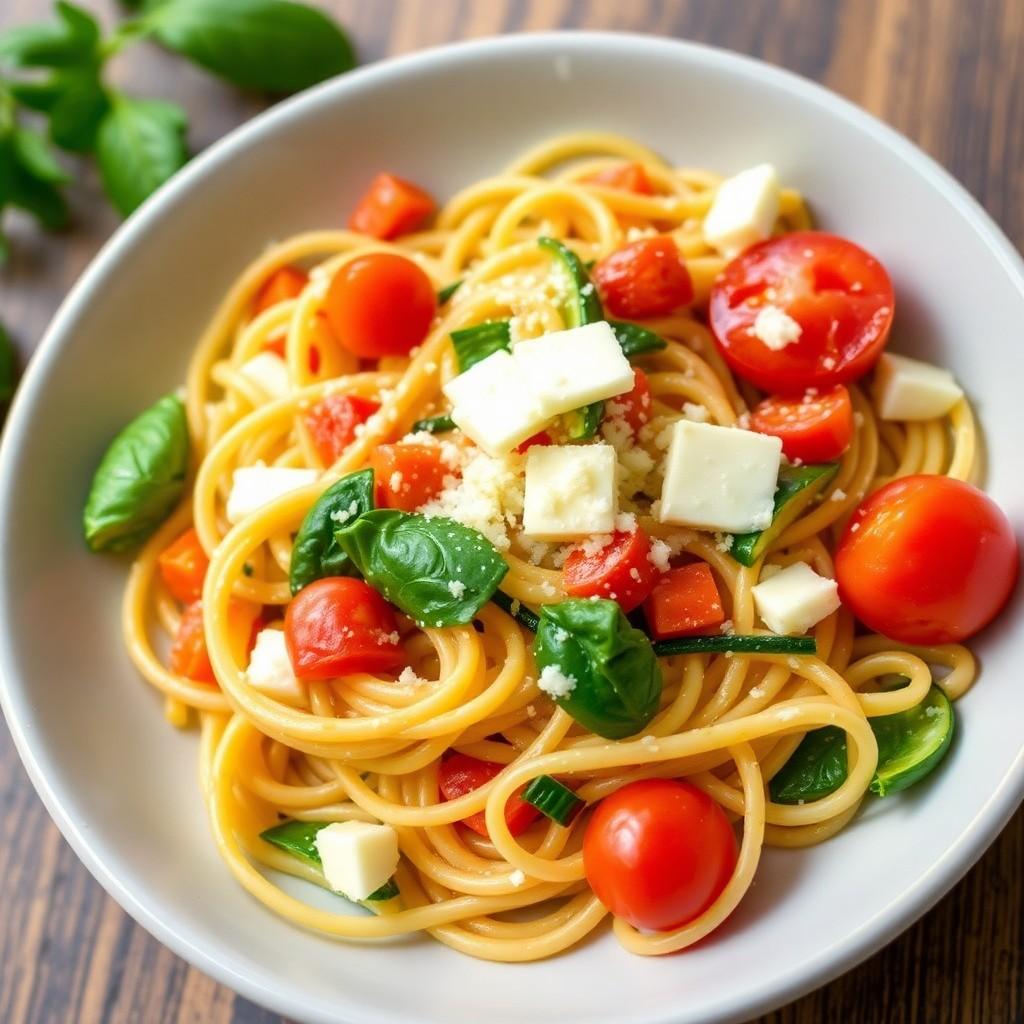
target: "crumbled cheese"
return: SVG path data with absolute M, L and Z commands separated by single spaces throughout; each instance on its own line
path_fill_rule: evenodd
M 636 514 L 627 512 L 621 512 L 616 516 L 615 523 L 615 528 L 617 532 L 631 533 L 636 531 L 638 526 Z
M 447 586 L 451 594 L 456 600 L 460 600 L 466 592 L 466 584 L 459 580 L 452 580 L 448 582 Z
M 803 330 L 799 324 L 783 310 L 770 304 L 761 307 L 750 330 L 765 346 L 774 351 L 778 351 L 799 340 Z
M 527 705 L 526 710 L 528 718 L 535 718 L 537 713 L 536 709 L 534 705 L 530 704 L 531 705 Z
M 830 500 L 838 502 L 846 500 L 847 494 L 842 488 L 836 488 L 830 496 Z
M 509 878 L 509 882 L 515 887 L 520 887 L 525 884 L 526 879 L 526 875 L 520 868 L 510 873 Z
M 564 643 L 569 639 L 569 633 L 565 630 L 557 626 L 552 632 L 554 640 L 559 644 Z
M 389 485 L 391 490 L 396 493 L 401 490 L 403 482 L 403 474 L 399 471 L 394 471 L 389 478 Z
M 427 681 L 418 675 L 410 666 L 405 666 L 397 679 L 398 683 L 409 686 L 416 686 L 421 685 Z
M 565 675 L 556 667 L 548 664 L 541 672 L 538 678 L 538 687 L 554 699 L 568 696 L 575 688 L 577 681 L 574 677 Z
M 683 417 L 694 422 L 707 422 L 709 419 L 709 410 L 703 405 L 690 402 L 685 402 L 682 408 Z M 668 448 L 668 441 L 663 447 Z
M 718 551 L 725 552 L 729 552 L 733 539 L 733 535 L 728 533 L 720 532 L 714 532 L 715 546 Z
M 344 524 L 350 519 L 358 515 L 358 502 L 354 499 L 346 509 L 337 509 L 330 513 L 329 518 L 340 525 Z
M 613 538 L 611 534 L 597 534 L 587 539 L 580 545 L 580 549 L 587 558 L 592 557 L 596 555 L 610 544 Z
M 659 571 L 663 573 L 668 571 L 670 567 L 670 561 L 671 550 L 668 544 L 659 538 L 652 541 L 650 550 L 648 554 L 648 559 Z
M 727 619 L 722 622 L 719 628 L 721 633 L 724 635 L 734 635 L 734 624 L 732 619 Z

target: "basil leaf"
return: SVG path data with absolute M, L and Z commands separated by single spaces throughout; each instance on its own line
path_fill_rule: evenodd
M 338 527 L 354 520 L 360 515 L 374 507 L 374 474 L 372 469 L 365 469 L 344 476 L 324 492 L 306 515 L 295 538 L 292 550 L 289 577 L 291 593 L 296 594 L 304 587 L 320 578 L 355 574 L 356 570 L 351 560 L 334 538 Z
M 55 230 L 64 227 L 68 220 L 68 211 L 66 203 L 60 191 L 54 184 L 36 177 L 23 167 L 19 161 L 11 167 L 7 183 L 7 200 L 13 205 L 30 213 L 47 229 Z
M 16 127 L 12 135 L 12 142 L 15 155 L 22 168 L 33 177 L 39 180 L 53 184 L 67 184 L 71 178 L 60 165 L 41 134 L 21 127 Z
M 660 667 L 647 636 L 630 624 L 617 602 L 608 600 L 573 599 L 542 607 L 534 651 L 536 663 L 540 671 L 551 665 L 564 676 L 576 681 L 568 695 L 557 698 L 556 703 L 592 732 L 609 739 L 619 739 L 637 734 L 652 720 L 658 710 L 663 683 Z
M 411 432 L 416 433 L 421 431 L 431 433 L 445 433 L 453 431 L 457 428 L 450 416 L 446 415 L 441 415 L 415 421 L 412 425 Z
M 138 100 L 118 95 L 100 123 L 97 141 L 97 153 L 104 189 L 114 205 L 124 216 L 128 215 L 184 164 L 187 158 L 184 141 L 186 119 L 183 111 L 175 105 L 155 100 Z
M 651 352 L 666 349 L 667 343 L 652 331 L 632 323 L 608 320 L 623 353 L 629 359 Z
M 490 321 L 452 332 L 451 337 L 459 366 L 460 372 L 464 372 L 472 366 L 498 351 L 509 349 L 511 344 L 510 323 L 507 319 L 503 321 Z
M 56 94 L 50 109 L 50 137 L 58 146 L 73 152 L 90 152 L 95 148 L 99 127 L 109 107 L 110 103 L 99 76 L 98 68 L 90 66 L 63 71 L 55 77 L 53 84 Z
M 794 804 L 821 799 L 839 788 L 847 777 L 847 750 L 846 733 L 833 725 L 809 731 L 787 761 L 771 780 L 769 786 L 771 800 L 781 804 Z
M 440 289 L 437 293 L 437 302 L 439 306 L 443 305 L 449 301 L 462 284 L 462 280 L 459 279 Z
M 62 67 L 86 61 L 94 55 L 100 36 L 98 23 L 86 10 L 61 0 L 56 5 L 59 21 L 32 25 L 18 26 L 0 35 L 0 60 L 5 60 L 16 66 L 47 67 Z
M 0 405 L 6 404 L 13 396 L 15 388 L 16 374 L 16 353 L 13 345 L 5 329 L 0 324 Z
M 57 76 L 53 76 L 42 81 L 8 82 L 4 85 L 14 98 L 22 105 L 32 110 L 43 112 L 49 112 L 63 91 Z
M 871 792 L 883 797 L 910 787 L 928 775 L 942 760 L 948 751 L 953 737 L 955 717 L 952 705 L 945 693 L 937 686 L 933 685 L 923 700 L 916 706 L 896 714 L 875 717 L 869 720 L 878 744 L 878 765 L 870 786 Z
M 148 18 L 162 44 L 242 88 L 279 93 L 295 92 L 353 68 L 356 59 L 350 42 L 337 24 L 320 10 L 286 0 L 172 0 L 156 8 Z
M 507 564 L 491 543 L 479 532 L 444 517 L 426 517 L 390 509 L 366 512 L 354 522 L 337 531 L 337 540 L 369 583 L 395 605 L 422 625 L 440 627 L 467 624 L 491 597 L 508 570 Z
M 188 465 L 189 441 L 184 405 L 177 396 L 170 395 L 161 399 L 125 427 L 114 439 L 97 468 L 84 509 L 83 524 L 85 538 L 91 551 L 122 551 L 135 547 L 151 534 L 173 509 L 183 492 Z

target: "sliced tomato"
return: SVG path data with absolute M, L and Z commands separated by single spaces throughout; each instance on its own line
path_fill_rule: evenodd
M 759 404 L 751 413 L 750 426 L 752 430 L 780 438 L 783 445 L 783 452 L 788 459 L 810 463 L 830 461 L 839 458 L 852 442 L 854 431 L 853 407 L 847 387 L 838 385 L 820 395 L 813 389 L 801 398 L 770 397 Z
M 672 238 L 668 236 L 653 236 L 632 243 L 612 253 L 597 264 L 592 275 L 607 311 L 614 316 L 634 320 L 666 315 L 692 301 L 694 292 L 689 272 Z
M 446 801 L 454 800 L 479 788 L 497 776 L 504 769 L 503 765 L 474 758 L 468 755 L 456 752 L 442 760 L 439 770 L 439 787 L 442 795 Z M 512 836 L 517 836 L 526 830 L 539 814 L 536 808 L 520 799 L 521 788 L 508 799 L 505 809 L 506 823 Z M 468 816 L 462 823 L 482 836 L 489 837 L 485 819 L 485 812 L 481 811 Z
M 206 572 L 209 562 L 195 529 L 191 528 L 182 534 L 158 556 L 158 567 L 165 585 L 170 593 L 179 601 L 186 603 L 198 600 L 201 595 Z
M 285 358 L 286 346 L 286 335 L 283 333 L 274 335 L 266 340 L 262 347 L 264 351 L 270 352 L 283 359 Z
M 445 477 L 451 475 L 451 469 L 445 465 L 440 446 L 414 443 L 397 443 L 377 446 L 370 455 L 370 465 L 374 469 L 377 503 L 379 507 L 394 508 L 409 512 L 416 510 L 437 496 L 443 488 Z
M 328 289 L 324 307 L 331 330 L 339 343 L 361 358 L 376 359 L 386 356 L 405 356 L 426 337 L 437 308 L 436 294 L 429 278 L 414 261 L 393 253 L 371 253 L 346 262 L 336 273 Z
M 651 391 L 648 379 L 643 370 L 634 367 L 634 386 L 630 392 L 610 399 L 605 407 L 609 415 L 621 417 L 627 421 L 635 434 L 650 420 L 652 401 Z
M 726 619 L 717 585 L 709 565 L 704 562 L 694 562 L 668 571 L 659 578 L 645 604 L 645 615 L 651 634 L 659 640 L 707 632 L 718 628 Z
M 264 283 L 256 294 L 253 303 L 253 313 L 257 315 L 283 301 L 298 297 L 307 285 L 309 279 L 306 273 L 296 268 L 289 266 L 285 266 L 274 272 Z
M 216 679 L 209 656 L 205 637 L 202 600 L 196 600 L 186 607 L 181 617 L 178 630 L 172 642 L 169 654 L 169 666 L 173 672 L 197 682 L 216 684 Z M 244 661 L 253 646 L 261 624 L 260 607 L 250 602 L 231 599 L 228 608 L 229 643 L 233 654 L 240 661 Z
M 302 421 L 321 460 L 327 466 L 332 465 L 356 438 L 356 428 L 367 421 L 380 407 L 379 403 L 358 396 L 337 394 L 327 396 L 304 413 Z
M 414 184 L 388 173 L 379 173 L 372 181 L 367 191 L 357 204 L 349 220 L 349 227 L 353 230 L 379 239 L 390 240 L 418 228 L 432 215 L 437 205 L 429 194 Z
M 553 438 L 545 431 L 541 431 L 524 440 L 515 450 L 522 455 L 534 446 L 548 446 L 553 444 Z
M 871 369 L 885 345 L 892 322 L 894 303 L 893 287 L 884 266 L 862 248 L 843 238 L 822 232 L 803 231 L 771 239 L 751 247 L 727 265 L 714 284 L 710 297 L 709 320 L 717 344 L 732 371 L 764 390 L 785 395 L 801 394 L 810 387 L 823 389 L 857 379 Z M 755 332 L 758 315 L 769 306 L 789 317 L 800 328 L 796 341 L 763 340 L 764 328 Z
M 653 190 L 643 165 L 637 162 L 629 162 L 614 165 L 581 179 L 586 183 L 602 185 L 612 188 L 644 195 L 651 195 Z
M 406 656 L 398 638 L 395 611 L 375 590 L 362 580 L 346 577 L 328 577 L 316 581 L 303 588 L 287 607 L 285 619 L 285 636 L 290 659 L 297 678 L 305 680 L 324 680 L 361 672 L 371 673 L 391 671 L 406 664 Z
M 630 531 L 616 531 L 608 544 L 590 556 L 581 548 L 574 549 L 566 558 L 563 568 L 563 586 L 568 594 L 578 597 L 598 597 L 616 600 L 625 612 L 629 612 L 644 602 L 657 581 L 658 571 L 649 558 L 651 547 L 649 537 L 641 528 Z

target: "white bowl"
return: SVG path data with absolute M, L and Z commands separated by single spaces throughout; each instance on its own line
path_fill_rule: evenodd
M 1024 275 L 1019 257 L 983 211 L 945 172 L 895 132 L 820 87 L 751 60 L 698 46 L 636 36 L 580 33 L 508 37 L 449 47 L 379 64 L 320 87 L 256 119 L 196 160 L 119 231 L 66 299 L 29 370 L 7 426 L 0 461 L 0 658 L 4 709 L 22 758 L 49 811 L 86 866 L 131 915 L 178 954 L 247 997 L 289 1016 L 311 1021 L 566 1024 L 709 1022 L 741 1019 L 791 999 L 875 952 L 948 890 L 1001 829 L 1024 793 L 1023 635 L 1005 619 L 976 643 L 984 665 L 980 683 L 959 705 L 961 727 L 949 760 L 927 786 L 871 806 L 844 834 L 811 851 L 766 853 L 753 889 L 726 925 L 689 953 L 655 960 L 630 956 L 607 933 L 565 956 L 525 967 L 468 960 L 427 939 L 372 946 L 333 942 L 280 921 L 240 889 L 214 852 L 196 786 L 196 736 L 173 731 L 122 649 L 117 615 L 126 566 L 122 560 L 87 555 L 79 531 L 80 510 L 92 469 L 109 438 L 130 416 L 181 381 L 190 347 L 232 277 L 270 241 L 303 229 L 343 223 L 354 198 L 374 170 L 395 169 L 442 196 L 497 170 L 526 146 L 568 129 L 608 129 L 634 136 L 676 161 L 731 171 L 767 159 L 807 195 L 822 224 L 867 245 L 891 270 L 898 296 L 894 347 L 953 367 L 974 401 L 989 440 L 989 489 L 1018 523 L 1024 515 L 1019 381 L 1024 378 Z

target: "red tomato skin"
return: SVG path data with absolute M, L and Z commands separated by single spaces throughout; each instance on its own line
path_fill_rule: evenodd
M 308 275 L 299 269 L 289 266 L 284 266 L 275 272 L 265 281 L 254 298 L 253 307 L 254 314 L 258 314 L 283 301 L 297 297 L 302 293 L 308 282 Z
M 636 162 L 617 164 L 590 175 L 583 179 L 585 183 L 602 185 L 619 190 L 632 192 L 636 194 L 649 195 L 653 194 L 653 190 L 643 165 Z
M 820 395 L 809 394 L 800 399 L 788 399 L 778 396 L 771 396 L 759 404 L 751 413 L 750 426 L 753 431 L 779 437 L 782 441 L 784 454 L 790 461 L 799 460 L 807 464 L 831 461 L 840 458 L 852 441 L 855 427 L 852 403 L 847 389 L 841 384 Z
M 445 478 L 451 474 L 451 469 L 444 464 L 439 447 L 410 443 L 378 445 L 371 453 L 369 461 L 374 471 L 376 502 L 378 507 L 393 508 L 412 513 L 438 495 L 443 488 Z
M 575 597 L 595 597 L 615 599 L 626 613 L 630 612 L 644 602 L 654 587 L 659 573 L 648 557 L 651 549 L 649 538 L 643 530 L 638 528 L 630 532 L 618 531 L 613 534 L 611 542 L 595 554 L 587 556 L 582 549 L 577 548 L 568 555 L 563 567 L 563 584 L 567 593 Z
M 866 626 L 899 642 L 913 644 L 960 643 L 983 628 L 998 614 L 1013 590 L 1019 571 L 1019 551 L 1010 521 L 990 497 L 969 484 L 942 476 L 914 475 L 892 481 L 867 498 L 854 513 L 841 538 L 834 561 L 841 600 Z
M 659 578 L 645 603 L 645 615 L 651 635 L 658 640 L 705 633 L 718 628 L 725 620 L 725 613 L 714 577 L 708 564 L 704 562 L 694 562 L 670 570 Z
M 545 431 L 542 430 L 523 441 L 516 449 L 517 453 L 522 454 L 526 453 L 531 447 L 538 446 L 550 446 L 553 442 L 551 436 Z
M 347 577 L 329 577 L 313 582 L 300 591 L 288 606 L 285 617 L 286 644 L 296 677 L 303 680 L 326 680 L 357 672 L 384 672 L 397 669 L 407 663 L 401 644 L 391 640 L 398 627 L 393 609 L 374 589 L 361 580 Z
M 582 844 L 586 879 L 601 902 L 615 915 L 636 927 L 667 932 L 694 920 L 712 904 L 726 886 L 734 870 L 738 854 L 735 834 L 722 809 L 708 796 L 690 783 L 661 779 L 632 782 L 600 801 L 588 823 Z
M 324 308 L 331 331 L 341 345 L 363 359 L 377 359 L 386 356 L 405 356 L 426 337 L 437 309 L 436 293 L 429 278 L 416 263 L 398 254 L 375 252 L 350 260 L 337 271 L 328 288 Z
M 415 229 L 434 213 L 436 205 L 432 197 L 416 185 L 392 174 L 379 173 L 372 181 L 367 191 L 357 204 L 349 220 L 349 227 L 353 230 L 379 239 L 390 240 Z
M 201 596 L 203 584 L 209 561 L 194 528 L 190 528 L 182 534 L 158 556 L 158 566 L 165 585 L 174 598 L 183 603 L 197 601 Z
M 442 760 L 439 772 L 439 787 L 442 795 L 446 801 L 453 800 L 477 789 L 497 776 L 504 769 L 503 765 L 474 758 L 469 755 L 456 752 Z M 506 823 L 513 837 L 522 834 L 539 815 L 537 809 L 520 799 L 521 788 L 508 799 L 505 809 Z M 479 811 L 462 820 L 464 825 L 485 838 L 489 838 L 485 820 L 485 812 Z
M 881 262 L 851 241 L 822 232 L 804 231 L 766 240 L 747 249 L 725 267 L 711 290 L 708 319 L 718 348 L 734 373 L 764 390 L 785 395 L 803 394 L 810 387 L 821 389 L 858 379 L 871 369 L 885 345 L 893 319 L 894 295 L 889 276 Z M 779 307 L 802 327 L 799 339 L 779 350 L 772 350 L 751 332 L 759 309 L 768 304 Z
M 172 642 L 169 659 L 171 669 L 176 673 L 197 682 L 216 684 L 216 679 L 208 654 L 205 639 L 202 602 L 196 599 L 185 608 L 182 614 L 178 630 Z
M 336 394 L 327 396 L 303 414 L 303 423 L 324 465 L 330 467 L 356 438 L 356 427 L 363 423 L 381 408 L 377 402 L 357 396 Z
M 598 288 L 607 311 L 617 317 L 636 320 L 666 315 L 674 310 L 691 302 L 693 298 L 693 285 L 687 268 L 673 240 L 668 236 L 655 236 L 636 241 L 608 255 L 597 264 L 593 271 L 593 279 Z
M 631 391 L 608 400 L 606 408 L 609 415 L 623 418 L 630 426 L 635 436 L 650 419 L 652 404 L 652 396 L 648 379 L 643 370 L 634 367 L 634 385 Z

